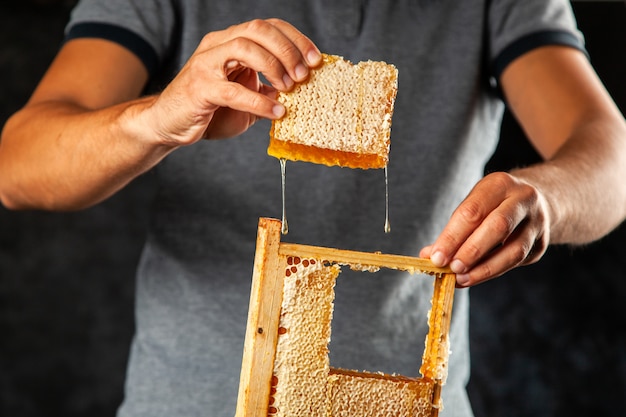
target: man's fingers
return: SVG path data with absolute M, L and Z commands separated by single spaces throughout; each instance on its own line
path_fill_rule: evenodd
M 487 185 L 484 181 L 480 181 L 474 188 L 466 198 L 453 213 L 448 223 L 432 246 L 430 259 L 436 264 L 440 266 L 448 265 L 452 261 L 453 257 L 461 247 L 467 240 L 483 222 L 491 212 L 497 208 L 504 198 L 504 189 L 498 186 L 494 187 Z
M 222 82 L 220 83 L 215 83 L 205 98 L 209 103 L 222 107 L 227 107 L 234 110 L 253 114 L 260 117 L 274 119 L 282 117 L 285 111 L 283 105 L 268 95 L 253 91 L 238 83 L 230 82 Z
M 481 259 L 481 261 L 464 273 L 457 274 L 457 287 L 464 287 L 472 286 L 500 276 L 512 269 L 518 266 L 531 264 L 538 261 L 544 254 L 548 246 L 545 237 L 541 236 L 535 239 L 531 234 L 525 233 L 522 227 L 516 233 L 512 234 L 504 244 L 498 246 Z
M 321 54 L 319 50 L 311 40 L 287 22 L 279 19 L 269 19 L 268 21 L 288 36 L 297 47 L 309 67 L 317 67 L 321 62 Z
M 269 19 L 267 20 L 254 20 L 243 25 L 244 36 L 249 37 L 265 49 L 282 64 L 288 75 L 295 82 L 300 82 L 305 80 L 309 74 L 309 68 L 317 66 L 321 61 L 321 54 L 312 41 L 290 24 L 280 19 Z
M 244 59 L 232 58 L 263 73 L 274 86 L 282 90 L 289 90 L 295 82 L 305 80 L 309 73 L 309 67 L 318 65 L 321 60 L 321 55 L 313 43 L 305 36 L 295 28 L 286 22 L 276 19 L 265 20 L 257 19 L 231 27 L 225 30 L 206 34 L 199 48 L 202 52 L 224 44 L 229 44 L 233 47 L 233 41 L 237 41 L 234 45 L 243 49 L 237 54 L 246 56 L 246 49 L 255 43 L 266 52 L 255 56 L 253 68 L 252 57 Z M 235 53 L 236 49 L 230 49 Z
M 426 247 L 420 252 L 420 256 L 428 257 L 437 265 L 443 266 L 448 265 L 456 273 L 459 285 L 471 285 L 498 276 L 516 266 L 534 262 L 542 256 L 548 244 L 549 238 L 549 230 L 547 214 L 540 193 L 536 188 L 505 173 L 495 173 L 487 176 L 479 182 L 455 211 L 441 234 L 433 244 Z
M 490 252 L 507 241 L 516 230 L 524 228 L 527 214 L 523 206 L 516 201 L 509 199 L 502 202 L 499 206 L 486 216 L 479 226 L 474 230 L 460 246 L 454 255 L 450 265 L 455 273 L 464 273 L 471 268 Z

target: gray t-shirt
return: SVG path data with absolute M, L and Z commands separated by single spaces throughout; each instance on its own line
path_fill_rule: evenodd
M 497 89 L 498 76 L 510 61 L 531 49 L 551 43 L 584 48 L 567 0 L 416 0 L 388 1 L 340 0 L 292 1 L 247 0 L 214 2 L 198 0 L 86 0 L 79 3 L 68 26 L 68 38 L 95 36 L 121 43 L 139 56 L 152 74 L 148 93 L 160 90 L 193 52 L 205 33 L 255 18 L 279 17 L 289 21 L 311 38 L 323 52 L 341 55 L 354 62 L 370 59 L 394 63 L 399 69 L 399 87 L 392 127 L 389 175 L 391 234 L 384 234 L 385 190 L 383 170 L 354 170 L 301 163 L 287 163 L 287 204 L 290 232 L 284 240 L 330 247 L 411 255 L 435 239 L 456 206 L 482 176 L 484 165 L 495 148 L 504 105 Z M 266 155 L 269 122 L 261 121 L 238 139 L 205 141 L 172 153 L 155 170 L 159 185 L 153 206 L 151 226 L 138 271 L 136 306 L 136 330 L 129 363 L 125 399 L 118 416 L 196 416 L 229 417 L 234 414 L 247 313 L 258 217 L 281 217 L 280 162 Z M 343 272 L 338 281 L 331 347 L 331 366 L 417 376 L 427 328 L 426 315 L 432 290 L 431 279 L 390 271 L 375 274 Z M 468 317 L 468 290 L 458 290 L 455 298 L 448 382 L 443 391 L 445 408 L 441 416 L 472 416 L 465 389 L 469 374 Z

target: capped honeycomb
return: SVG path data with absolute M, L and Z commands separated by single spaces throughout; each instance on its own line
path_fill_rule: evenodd
M 312 70 L 309 80 L 297 85 L 292 92 L 279 93 L 278 99 L 286 107 L 286 114 L 282 119 L 273 121 L 271 130 L 268 154 L 280 159 L 310 162 L 332 166 L 336 165 L 354 168 L 382 168 L 387 165 L 390 142 L 391 121 L 397 89 L 397 69 L 392 65 L 376 61 L 365 61 L 354 65 L 341 57 L 324 54 L 322 67 Z
M 347 417 L 366 416 L 370 417 L 429 416 L 434 383 L 429 380 L 377 373 L 358 372 L 331 368 L 329 363 L 328 346 L 330 339 L 335 283 L 341 268 L 334 264 L 329 266 L 323 261 L 290 256 L 287 260 L 279 325 L 277 346 L 269 400 L 268 415 L 272 417 L 294 417 L 298 416 L 325 417 Z
M 335 417 L 353 417 L 357 416 L 380 417 L 431 417 L 431 400 L 434 386 L 433 382 L 422 379 L 371 373 L 359 373 L 348 371 L 332 369 L 329 378 L 330 411 L 327 415 Z
M 321 261 L 289 257 L 285 274 L 283 300 L 278 331 L 279 332 L 272 382 L 269 415 L 282 416 L 326 416 L 327 401 L 326 384 L 329 371 L 328 343 L 330 339 L 335 280 L 341 269 L 337 266 L 324 266 Z

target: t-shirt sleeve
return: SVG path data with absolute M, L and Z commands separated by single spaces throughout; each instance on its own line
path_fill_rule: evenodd
M 95 38 L 104 39 L 115 42 L 126 48 L 136 55 L 143 63 L 151 76 L 167 55 L 175 32 L 176 14 L 171 1 L 165 0 L 81 0 L 73 10 L 65 30 L 65 41 L 80 38 Z
M 542 46 L 553 45 L 563 45 L 578 49 L 586 53 L 582 33 L 578 30 L 572 8 L 568 0 L 491 0 L 489 9 L 487 34 L 489 43 L 488 53 L 489 62 L 492 75 L 498 82 L 502 73 L 511 62 L 525 53 Z

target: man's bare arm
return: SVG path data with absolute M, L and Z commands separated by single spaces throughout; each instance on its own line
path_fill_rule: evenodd
M 24 108 L 11 117 L 5 126 L 0 144 L 0 194 L 3 204 L 10 208 L 36 208 L 53 209 L 80 208 L 103 199 L 124 185 L 142 170 L 137 162 L 147 157 L 139 142 L 117 132 L 121 128 L 117 120 L 129 107 L 133 106 L 147 79 L 147 74 L 141 62 L 130 52 L 116 44 L 101 40 L 75 40 L 64 46 Z M 124 162 L 122 154 L 130 159 Z M 159 159 L 158 151 L 153 158 Z M 104 184 L 110 189 L 103 191 Z
M 543 163 L 505 173 L 494 173 L 481 180 L 454 213 L 436 242 L 420 251 L 422 256 L 430 257 L 437 264 L 449 264 L 458 274 L 458 285 L 463 286 L 473 285 L 500 275 L 517 266 L 532 263 L 541 258 L 550 243 L 585 243 L 600 238 L 621 223 L 626 215 L 626 187 L 621 183 L 626 176 L 626 123 L 583 54 L 571 48 L 555 46 L 541 48 L 526 54 L 510 64 L 503 74 L 501 82 L 509 105 L 533 144 L 545 159 Z
M 0 141 L 0 198 L 6 207 L 16 209 L 34 208 L 53 210 L 79 209 L 98 203 L 159 162 L 166 155 L 181 146 L 190 145 L 201 139 L 231 137 L 243 132 L 259 118 L 281 117 L 285 109 L 275 99 L 275 89 L 287 90 L 307 76 L 309 68 L 322 61 L 319 52 L 312 42 L 286 22 L 272 19 L 251 21 L 206 35 L 192 56 L 172 82 L 158 95 L 138 98 L 147 80 L 147 73 L 139 60 L 119 45 L 102 40 L 86 39 L 69 41 L 63 48 L 26 106 L 7 122 Z M 261 84 L 258 74 L 262 72 L 271 85 Z
M 533 167 L 514 171 L 513 175 L 534 185 L 546 196 L 550 209 L 550 243 L 587 243 L 602 237 L 622 222 L 626 214 L 626 189 L 623 185 L 623 180 L 626 176 L 626 125 L 623 117 L 596 75 L 587 59 L 582 53 L 562 47 L 551 47 L 529 54 L 525 61 L 512 64 L 510 70 L 504 72 L 502 81 L 505 86 L 510 106 L 532 142 L 547 162 Z

